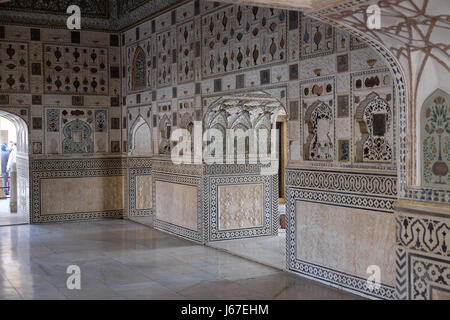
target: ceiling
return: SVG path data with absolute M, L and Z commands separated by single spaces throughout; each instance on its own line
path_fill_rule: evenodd
M 181 2 L 183 0 L 8 0 L 0 0 L 0 23 L 16 23 L 34 25 L 65 26 L 68 15 L 65 10 L 71 5 L 77 5 L 81 8 L 82 28 L 106 30 L 119 30 L 177 2 Z

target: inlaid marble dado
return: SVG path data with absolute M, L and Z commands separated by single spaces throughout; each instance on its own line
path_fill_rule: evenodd
M 231 185 L 219 186 L 218 196 L 219 198 L 219 230 L 241 229 L 242 228 L 261 227 L 263 224 L 263 184 L 254 184 L 250 185 L 233 186 Z
M 41 213 L 44 215 L 65 214 L 70 213 L 94 212 L 120 210 L 123 209 L 123 176 L 111 176 L 107 177 L 62 178 L 48 179 L 41 179 Z
M 144 176 L 136 176 L 136 209 L 138 210 L 147 209 L 151 209 L 152 207 L 152 178 L 149 174 Z
M 395 257 L 394 253 L 395 239 L 395 224 L 391 214 L 376 212 L 370 212 L 358 209 L 333 207 L 328 205 L 301 201 L 297 201 L 296 207 L 297 231 L 297 258 L 306 261 L 361 277 L 367 277 L 366 271 L 369 265 L 378 265 L 381 270 L 381 282 L 390 285 L 394 285 L 395 277 Z
M 155 218 L 162 221 L 178 226 L 192 230 L 197 231 L 197 187 L 162 181 L 155 181 L 156 196 L 155 194 L 156 205 Z

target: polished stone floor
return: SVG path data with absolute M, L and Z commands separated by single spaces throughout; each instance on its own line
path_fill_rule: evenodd
M 292 274 L 287 273 L 208 247 L 198 245 L 134 222 L 122 220 L 100 220 L 98 221 L 0 227 L 0 299 L 361 299 L 357 296 Z M 69 265 L 78 265 L 81 271 L 81 290 L 69 290 L 66 285 L 68 276 L 66 270 Z
M 261 237 L 245 239 L 229 240 L 211 242 L 207 245 L 250 260 L 282 270 L 286 270 L 286 260 L 285 256 L 286 248 L 286 231 L 280 228 L 278 236 Z
M 257 262 L 282 270 L 286 270 L 286 233 L 285 229 L 279 229 L 277 236 L 271 236 L 254 238 L 231 240 L 216 241 L 208 243 L 207 245 L 248 259 Z M 285 214 L 285 204 L 279 206 L 279 212 Z
M 0 226 L 11 225 L 24 224 L 28 223 L 28 216 L 26 215 L 21 214 L 17 213 L 12 213 L 11 214 L 9 205 L 10 203 L 10 199 L 8 198 L 4 198 L 0 199 Z

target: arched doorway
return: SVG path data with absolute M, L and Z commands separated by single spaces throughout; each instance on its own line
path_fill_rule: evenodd
M 0 226 L 23 224 L 29 223 L 29 163 L 28 152 L 29 148 L 28 137 L 29 133 L 27 123 L 20 116 L 4 110 L 0 110 L 0 144 L 5 144 L 2 151 L 2 155 L 1 159 L 3 187 L 1 191 L 0 204 Z

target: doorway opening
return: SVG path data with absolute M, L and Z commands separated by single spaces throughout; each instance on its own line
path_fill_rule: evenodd
M 29 223 L 29 196 L 28 161 L 28 127 L 24 120 L 16 115 L 0 110 L 0 163 L 1 173 L 0 202 L 0 226 L 8 226 Z
M 285 108 L 281 102 L 270 94 L 259 91 L 234 96 L 223 97 L 212 105 L 205 116 L 205 128 L 212 128 L 223 132 L 223 138 L 229 133 L 238 130 L 245 132 L 253 132 L 249 135 L 254 139 L 243 140 L 239 145 L 235 136 L 234 150 L 226 145 L 228 138 L 224 138 L 224 148 L 228 158 L 230 152 L 236 158 L 245 156 L 245 160 L 258 158 L 263 163 L 273 150 L 276 155 L 276 160 L 271 160 L 271 166 L 276 165 L 275 170 L 269 175 L 273 175 L 273 188 L 267 193 L 267 189 L 261 198 L 264 203 L 271 202 L 271 206 L 276 210 L 273 225 L 279 231 L 268 235 L 262 235 L 223 240 L 210 240 L 207 245 L 256 262 L 282 270 L 286 269 L 286 236 L 284 219 L 285 209 L 285 172 L 288 158 L 287 137 L 287 117 Z M 223 213 L 225 226 L 229 218 L 234 224 L 231 230 L 253 230 L 254 235 L 259 226 L 246 226 L 239 217 L 256 216 L 262 205 L 254 194 L 247 196 L 243 202 L 236 206 L 228 202 L 219 202 L 218 218 L 220 231 Z M 246 170 L 243 166 L 242 175 L 249 174 Z M 234 188 L 240 188 L 239 182 Z M 266 175 L 261 171 L 262 176 Z M 253 149 L 248 147 L 252 145 Z

